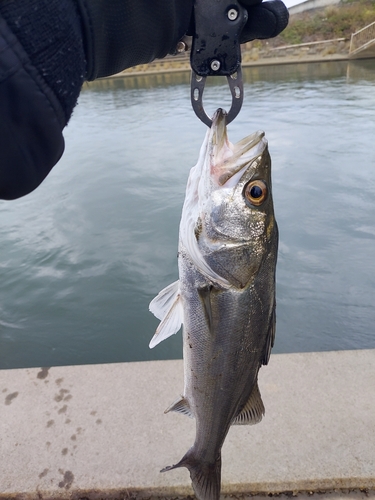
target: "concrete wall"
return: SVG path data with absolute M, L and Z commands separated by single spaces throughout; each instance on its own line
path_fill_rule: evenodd
M 288 9 L 290 14 L 291 15 L 303 12 L 314 9 L 327 7 L 327 6 L 339 4 L 341 0 L 307 0 L 303 2 L 293 6 Z
M 184 498 L 192 493 L 189 475 L 185 468 L 160 474 L 160 468 L 177 462 L 193 443 L 195 431 L 195 421 L 182 415 L 162 412 L 183 390 L 183 361 L 167 361 L 0 371 L 0 500 L 107 499 Z M 290 492 L 340 490 L 316 498 L 334 500 L 375 498 L 375 439 L 375 350 L 318 353 L 272 355 L 269 366 L 260 369 L 259 385 L 266 410 L 265 418 L 257 426 L 235 426 L 230 431 L 223 448 L 222 490 L 224 495 L 243 497 L 250 494 Z

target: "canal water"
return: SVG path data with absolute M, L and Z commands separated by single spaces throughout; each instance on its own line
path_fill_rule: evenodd
M 179 220 L 189 168 L 195 164 L 206 129 L 193 114 L 189 99 L 189 74 L 180 74 L 100 81 L 85 87 L 65 133 L 66 149 L 64 156 L 45 181 L 35 192 L 19 200 L 0 203 L 0 368 L 26 367 L 176 358 L 183 357 L 180 333 L 151 350 L 147 347 L 158 322 L 148 311 L 149 301 L 164 287 L 177 278 L 176 258 Z M 375 59 L 359 62 L 322 63 L 253 68 L 245 69 L 245 100 L 241 113 L 229 127 L 229 139 L 236 141 L 258 129 L 265 130 L 273 163 L 273 192 L 280 233 L 280 245 L 277 272 L 277 332 L 274 353 L 375 348 Z M 228 109 L 229 93 L 224 81 L 207 86 L 205 106 L 211 112 L 220 106 Z

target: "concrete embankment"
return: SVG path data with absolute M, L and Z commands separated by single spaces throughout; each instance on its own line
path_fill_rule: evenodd
M 179 460 L 194 441 L 194 421 L 184 416 L 171 413 L 166 415 L 162 412 L 183 390 L 183 366 L 181 360 L 169 361 L 8 370 L 0 371 L 0 499 L 65 499 L 182 498 L 192 494 L 188 472 L 183 468 L 160 475 L 160 469 Z M 244 498 L 249 495 L 292 493 L 301 498 L 316 492 L 327 492 L 318 498 L 375 498 L 375 364 L 375 349 L 318 353 L 271 355 L 270 365 L 260 370 L 260 388 L 266 408 L 266 417 L 257 426 L 236 426 L 231 429 L 223 448 L 222 494 Z
M 293 64 L 325 62 L 344 61 L 348 61 L 350 57 L 346 54 L 342 54 L 336 53 L 324 55 L 319 54 L 307 55 L 302 53 L 298 55 L 277 55 L 265 57 L 259 57 L 254 54 L 253 59 L 244 60 L 242 64 L 243 68 L 251 67 L 268 66 Z M 159 62 L 142 67 L 135 67 L 105 78 L 108 79 L 132 77 L 173 73 L 191 72 L 191 66 L 187 63 L 184 64 L 164 63 Z
M 265 46 L 258 47 L 255 42 L 250 42 L 243 47 L 242 54 L 242 67 L 252 67 L 272 65 L 292 64 L 314 62 L 325 62 L 349 60 L 349 40 L 342 38 L 330 40 L 278 47 Z M 191 72 L 189 53 L 185 53 L 177 56 L 169 56 L 164 59 L 156 60 L 149 64 L 145 64 L 130 68 L 109 78 L 140 76 L 181 72 Z
M 339 54 L 332 54 L 325 56 L 318 55 L 304 56 L 292 56 L 260 58 L 248 61 L 244 61 L 241 66 L 244 68 L 266 66 L 286 65 L 290 64 L 313 63 L 325 62 L 344 61 L 349 61 L 350 59 L 347 55 Z M 120 78 L 144 76 L 157 75 L 173 73 L 190 73 L 192 68 L 188 65 L 169 65 L 171 66 L 166 65 L 155 65 L 148 68 L 139 69 L 136 67 L 105 78 L 106 79 Z

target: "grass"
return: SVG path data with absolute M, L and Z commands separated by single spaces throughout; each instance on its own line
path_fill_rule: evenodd
M 345 0 L 339 4 L 328 7 L 324 9 L 309 11 L 291 16 L 288 27 L 271 43 L 275 46 L 289 44 L 295 44 L 339 38 L 350 38 L 351 34 L 358 30 L 375 21 L 375 0 Z

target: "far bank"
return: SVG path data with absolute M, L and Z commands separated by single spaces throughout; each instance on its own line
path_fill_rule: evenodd
M 288 58 L 278 59 L 274 62 L 270 59 L 244 63 L 242 72 L 244 84 L 252 85 L 258 82 L 278 81 L 279 82 L 306 81 L 336 78 L 344 78 L 350 83 L 363 80 L 375 83 L 375 59 L 351 60 L 341 57 L 330 56 L 325 58 L 313 57 L 297 59 Z M 149 89 L 161 87 L 170 87 L 182 85 L 190 86 L 191 70 L 188 66 L 184 69 L 175 69 L 171 68 L 164 71 L 148 71 L 125 73 L 121 73 L 112 77 L 100 79 L 84 84 L 84 91 L 98 91 L 110 89 Z M 207 78 L 207 88 L 219 85 L 227 85 L 225 77 Z
M 349 50 L 350 40 L 343 39 L 338 39 L 284 46 L 282 47 L 269 47 L 266 45 L 259 47 L 253 42 L 245 45 L 245 49 L 242 53 L 242 68 L 250 67 L 322 62 L 345 61 L 351 61 L 349 54 Z M 156 60 L 149 64 L 140 65 L 126 70 L 106 78 L 119 78 L 189 72 L 191 71 L 189 53 L 176 56 L 169 56 L 161 60 Z M 375 62 L 375 58 L 363 56 L 363 59 L 359 58 L 355 60 L 370 60 Z

